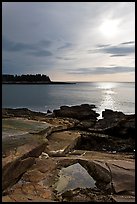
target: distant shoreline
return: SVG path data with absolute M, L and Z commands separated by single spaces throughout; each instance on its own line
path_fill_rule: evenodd
M 72 82 L 56 81 L 52 81 L 49 77 L 49 76 L 42 74 L 43 75 L 39 74 L 35 74 L 35 75 L 30 74 L 24 75 L 25 74 L 19 75 L 13 75 L 7 74 L 3 74 L 2 77 L 2 84 L 28 84 L 26 85 L 33 84 L 39 85 L 42 84 L 74 84 L 73 82 L 71 83 Z
M 46 85 L 59 84 L 57 85 L 64 84 L 76 84 L 76 82 L 58 82 L 54 81 L 56 82 L 2 82 L 2 84 L 8 84 L 6 85 L 10 84 L 9 85 L 13 84 L 20 85 L 24 84 L 25 86 L 25 84 L 28 85 L 34 85 L 32 84 L 37 85 Z

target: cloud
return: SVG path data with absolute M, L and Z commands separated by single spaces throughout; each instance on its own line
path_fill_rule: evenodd
M 37 57 L 44 57 L 51 56 L 53 54 L 49 51 L 45 50 L 38 50 L 40 51 L 29 52 L 29 54 L 30 54 Z
M 112 54 L 114 55 L 110 55 L 110 57 L 118 57 L 127 56 L 124 54 Z
M 37 42 L 39 43 L 28 44 L 30 43 L 15 42 L 8 39 L 4 37 L 3 36 L 3 40 L 2 47 L 4 51 L 15 52 L 22 51 L 35 50 L 40 49 L 44 47 L 49 47 L 51 43 L 52 42 L 48 40 L 44 40 Z
M 74 44 L 67 42 L 62 46 L 58 47 L 58 49 L 65 49 L 70 47 Z
M 52 42 L 49 40 L 44 40 L 40 41 L 37 45 L 39 46 L 46 47 L 44 46 L 49 47 L 50 46 Z
M 134 46 L 127 46 L 129 47 L 125 46 L 127 47 L 117 46 L 109 46 L 111 47 L 104 48 L 103 47 L 102 52 L 111 54 L 118 55 L 118 54 L 121 55 L 127 55 L 131 54 L 135 52 L 135 50 Z
M 128 41 L 126 42 L 120 43 L 124 45 L 127 44 L 125 45 L 130 44 L 134 44 L 136 42 L 134 41 Z
M 107 47 L 112 45 L 110 44 L 98 44 L 97 47 L 101 47 L 102 48 L 103 47 Z
M 64 57 L 56 57 L 57 59 L 66 60 L 75 60 L 76 58 Z
M 99 74 L 104 74 L 102 75 L 107 74 L 121 73 L 128 72 L 134 72 L 135 70 L 135 68 L 133 67 L 129 67 L 115 66 L 112 66 L 108 67 L 101 67 L 85 68 L 79 68 L 74 70 L 68 71 L 68 74 L 84 75 L 94 74 L 98 75 Z
M 62 80 L 60 76 L 63 76 L 63 80 L 70 80 L 74 77 L 66 73 L 67 67 L 69 72 L 76 72 L 75 76 L 78 81 L 80 75 L 76 76 L 78 71 L 74 67 L 89 67 L 94 66 L 85 72 L 84 68 L 83 73 L 88 73 L 98 72 L 100 67 L 106 66 L 112 64 L 116 66 L 134 67 L 134 42 L 135 28 L 134 23 L 135 15 L 134 10 L 135 6 L 133 2 L 87 2 L 81 2 L 78 4 L 75 2 L 67 2 L 63 3 L 59 2 L 37 2 L 39 3 L 31 2 L 2 2 L 2 35 L 4 36 L 2 40 L 3 58 L 11 60 L 12 61 L 3 60 L 2 72 L 17 73 L 32 73 L 36 72 L 48 74 L 55 77 L 54 80 Z M 119 22 L 118 32 L 112 36 L 106 36 L 101 32 L 100 27 L 106 19 L 115 20 Z M 102 69 L 102 73 L 108 71 L 108 67 L 107 70 Z M 58 70 L 62 70 L 60 75 Z M 80 68 L 79 73 L 83 72 Z
M 125 56 L 135 53 L 135 45 L 131 45 L 135 42 L 133 41 L 127 41 L 129 42 L 124 42 L 117 45 L 103 44 L 102 44 L 96 46 L 97 48 L 90 50 L 88 50 L 89 55 L 91 53 L 102 53 L 111 54 L 110 57 L 116 57 Z

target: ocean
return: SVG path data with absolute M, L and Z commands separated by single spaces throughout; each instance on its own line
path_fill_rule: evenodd
M 34 111 L 47 112 L 47 110 L 51 110 L 58 109 L 60 106 L 67 105 L 94 104 L 96 105 L 95 111 L 100 114 L 100 119 L 102 116 L 102 111 L 106 109 L 111 109 L 117 111 L 121 111 L 127 114 L 131 114 L 135 113 L 135 82 L 78 82 L 75 84 L 64 84 L 56 85 L 58 84 L 40 85 L 30 85 L 2 84 L 2 108 L 27 108 Z

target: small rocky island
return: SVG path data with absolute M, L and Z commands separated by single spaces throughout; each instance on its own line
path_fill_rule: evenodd
M 2 202 L 82 202 L 135 202 L 135 114 L 127 115 L 123 113 L 107 109 L 102 113 L 103 119 L 98 119 L 99 114 L 94 111 L 95 105 L 83 104 L 74 106 L 63 106 L 59 109 L 47 114 L 28 110 L 24 108 L 20 109 L 14 109 L 6 108 L 2 110 L 2 187 Z
M 37 75 L 30 74 L 24 75 L 26 74 L 18 75 L 13 75 L 7 74 L 3 74 L 2 77 L 2 83 L 5 84 L 73 84 L 69 82 L 68 82 L 51 81 L 51 79 L 49 77 L 49 76 L 42 74 L 35 74 Z

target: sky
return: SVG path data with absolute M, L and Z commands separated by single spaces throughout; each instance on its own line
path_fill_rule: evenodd
M 51 80 L 56 81 L 124 81 L 135 82 L 135 2 L 2 2 L 2 73 L 5 74 L 45 74 L 49 76 Z

